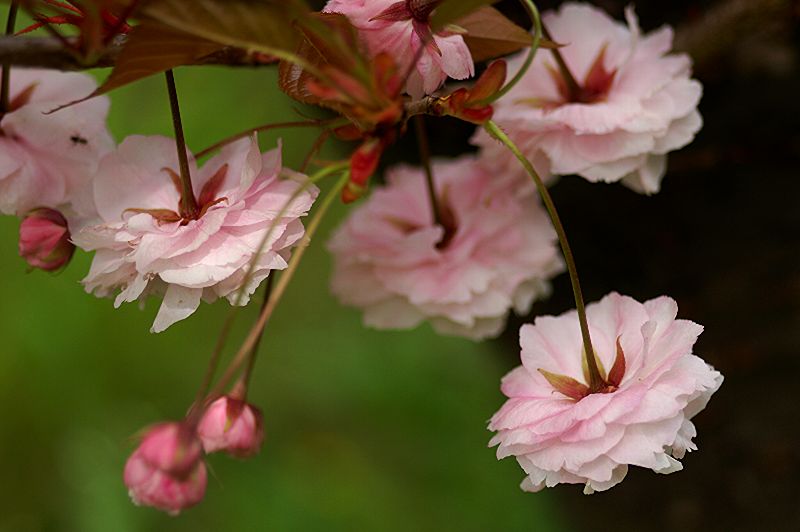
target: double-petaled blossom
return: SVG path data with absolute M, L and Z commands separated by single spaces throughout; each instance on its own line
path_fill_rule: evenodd
M 398 64 L 403 72 L 410 71 L 405 90 L 415 98 L 435 92 L 448 77 L 458 80 L 464 80 L 474 75 L 474 65 L 470 51 L 461 35 L 446 31 L 432 32 L 430 20 L 431 13 L 441 1 L 429 0 L 329 0 L 324 11 L 345 14 L 358 30 L 371 55 L 389 53 Z
M 8 110 L 0 121 L 0 213 L 22 215 L 33 209 L 41 207 L 62 208 L 71 201 L 74 194 L 90 180 L 97 167 L 99 159 L 113 148 L 113 142 L 105 124 L 109 106 L 109 98 L 102 96 L 47 114 L 60 106 L 82 98 L 96 90 L 96 83 L 90 76 L 76 73 L 65 73 L 46 70 L 13 68 L 11 72 Z
M 702 92 L 701 84 L 690 78 L 691 61 L 685 54 L 670 54 L 673 32 L 668 26 L 643 36 L 632 8 L 626 10 L 627 26 L 615 21 L 602 11 L 587 4 L 565 3 L 557 12 L 544 13 L 543 20 L 554 41 L 563 45 L 559 50 L 578 87 L 571 86 L 559 68 L 553 54 L 545 50 L 539 51 L 527 75 L 503 98 L 495 104 L 495 120 L 521 148 L 530 159 L 547 159 L 539 168 L 546 174 L 548 169 L 557 175 L 577 174 L 593 182 L 621 182 L 638 192 L 657 193 L 666 169 L 666 154 L 688 144 L 703 124 L 697 108 Z M 505 151 L 481 131 L 473 141 L 487 149 L 486 156 L 494 158 L 500 164 L 507 159 Z M 510 60 L 509 67 L 513 73 L 525 58 L 520 56 Z
M 96 218 L 72 237 L 80 248 L 97 251 L 89 273 L 83 282 L 87 290 L 105 297 L 118 290 L 115 306 L 142 298 L 151 293 L 163 294 L 163 301 L 152 328 L 157 333 L 192 314 L 202 299 L 208 302 L 224 297 L 231 303 L 244 303 L 271 271 L 286 268 L 291 249 L 305 233 L 300 218 L 308 212 L 319 190 L 308 185 L 304 176 L 282 169 L 279 147 L 261 155 L 255 137 L 240 140 L 227 146 L 200 169 L 190 157 L 190 174 L 197 197 L 198 211 L 190 215 L 182 214 L 179 169 L 175 142 L 169 138 L 132 136 L 101 161 L 91 192 Z M 247 276 L 252 263 L 252 275 Z
M 259 409 L 234 395 L 221 397 L 208 406 L 198 426 L 198 433 L 206 453 L 222 451 L 239 458 L 246 458 L 258 453 L 264 439 L 263 416 Z
M 548 280 L 562 269 L 555 241 L 555 234 L 542 208 L 530 197 L 521 199 L 512 186 L 498 186 L 493 173 L 471 155 L 454 160 L 434 162 L 433 169 L 441 226 L 435 222 L 424 171 L 420 168 L 400 166 L 388 170 L 386 187 L 376 188 L 366 202 L 355 209 L 328 243 L 334 258 L 332 290 L 343 303 L 363 309 L 366 325 L 383 329 L 411 328 L 428 319 L 438 332 L 478 339 L 497 335 L 502 331 L 510 308 L 525 313 L 534 299 L 549 292 Z
M 54 271 L 60 269 L 68 263 L 74 252 L 75 246 L 70 240 L 70 235 L 66 218 L 57 210 L 46 208 L 39 208 L 29 212 L 21 222 L 19 236 L 19 253 L 31 267 L 49 271 Z
M 204 496 L 207 482 L 206 467 L 203 460 L 201 443 L 191 426 L 185 423 L 161 423 L 150 428 L 144 436 L 139 446 L 129 458 L 125 465 L 123 478 L 133 502 L 138 505 L 151 506 L 174 515 L 200 502 Z
M 592 342 L 604 381 L 596 393 L 589 390 L 586 363 L 582 364 L 582 340 L 577 313 L 573 311 L 557 317 L 538 317 L 534 324 L 522 326 L 520 336 L 522 365 L 509 373 L 502 381 L 502 391 L 509 399 L 490 421 L 489 428 L 497 433 L 490 443 L 498 446 L 498 458 L 514 456 L 527 474 L 521 488 L 527 491 L 536 491 L 562 483 L 585 484 L 584 493 L 607 490 L 623 480 L 630 465 L 648 468 L 660 473 L 670 473 L 683 469 L 679 459 L 696 447 L 692 440 L 696 433 L 692 418 L 705 407 L 711 396 L 722 384 L 723 376 L 691 352 L 702 327 L 690 321 L 676 319 L 677 306 L 674 300 L 663 296 L 643 303 L 613 292 L 599 302 L 588 306 L 587 313 Z

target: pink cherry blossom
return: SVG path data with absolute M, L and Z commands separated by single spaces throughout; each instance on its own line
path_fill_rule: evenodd
M 412 62 L 419 54 L 419 59 L 407 80 L 406 91 L 416 99 L 438 90 L 448 77 L 458 80 L 463 80 L 474 76 L 474 65 L 471 54 L 462 36 L 442 31 L 432 34 L 429 19 L 432 9 L 441 2 L 402 0 L 330 0 L 323 11 L 345 14 L 358 30 L 369 51 L 373 56 L 383 52 L 391 54 L 404 74 L 412 66 Z M 424 51 L 420 52 L 424 44 Z
M 602 11 L 588 4 L 564 3 L 558 11 L 545 13 L 542 19 L 555 41 L 564 44 L 560 51 L 570 71 L 581 87 L 576 94 L 571 95 L 550 51 L 540 50 L 526 76 L 512 91 L 495 104 L 495 120 L 530 158 L 546 156 L 555 175 L 577 174 L 593 182 L 620 182 L 639 192 L 657 193 L 666 170 L 666 154 L 690 143 L 703 123 L 697 108 L 703 90 L 700 83 L 690 78 L 691 60 L 685 54 L 670 54 L 674 32 L 667 26 L 643 36 L 632 8 L 626 10 L 627 26 L 615 21 Z M 482 131 L 474 139 L 475 143 L 488 148 L 487 157 L 493 157 L 502 164 L 507 155 Z M 523 55 L 509 61 L 509 71 L 514 72 L 521 64 Z
M 572 311 L 557 317 L 538 317 L 533 325 L 524 325 L 520 332 L 522 366 L 512 370 L 502 381 L 502 391 L 509 399 L 490 421 L 489 428 L 497 433 L 489 445 L 498 445 L 498 459 L 513 455 L 527 474 L 521 488 L 527 491 L 536 491 L 562 483 L 585 484 L 584 493 L 607 490 L 623 480 L 630 465 L 648 468 L 660 473 L 670 473 L 683 469 L 678 459 L 697 447 L 692 440 L 696 433 L 692 418 L 702 410 L 723 381 L 722 375 L 691 352 L 702 327 L 693 322 L 677 319 L 677 303 L 668 297 L 660 297 L 641 304 L 632 298 L 613 293 L 587 308 L 592 343 L 602 367 L 611 368 L 606 379 L 611 384 L 600 392 L 587 394 L 581 355 L 583 345 L 576 311 Z M 565 379 L 570 386 L 558 387 L 558 378 Z
M 198 426 L 198 433 L 206 453 L 224 451 L 236 457 L 245 458 L 258 453 L 264 438 L 263 418 L 259 409 L 240 399 L 225 396 L 216 400 L 207 408 Z
M 90 180 L 101 156 L 113 149 L 113 141 L 105 125 L 109 104 L 108 97 L 101 96 L 50 114 L 45 113 L 92 93 L 98 87 L 92 77 L 83 74 L 58 72 L 46 70 L 13 68 L 10 77 L 10 111 L 3 115 L 0 126 L 0 213 L 21 215 L 37 207 L 61 208 L 70 201 L 73 194 Z
M 134 504 L 154 507 L 174 515 L 200 502 L 204 496 L 207 480 L 206 468 L 202 458 L 202 451 L 200 441 L 187 424 L 179 423 L 162 423 L 149 429 L 139 446 L 129 458 L 124 469 L 124 480 Z
M 300 218 L 308 212 L 319 191 L 313 186 L 301 192 L 278 219 L 280 212 L 307 178 L 282 169 L 279 147 L 261 155 L 255 137 L 231 143 L 199 169 L 191 158 L 190 167 L 194 190 L 201 208 L 200 215 L 184 220 L 179 213 L 180 191 L 176 183 L 178 168 L 177 152 L 174 140 L 163 137 L 131 136 L 101 161 L 91 192 L 96 218 L 74 236 L 75 244 L 86 250 L 97 250 L 90 271 L 83 281 L 87 291 L 106 297 L 118 290 L 114 306 L 144 298 L 149 294 L 163 294 L 163 301 L 151 330 L 159 332 L 192 314 L 202 299 L 208 302 L 224 297 L 234 304 L 243 285 L 251 260 L 258 258 L 253 274 L 244 287 L 242 304 L 246 304 L 257 287 L 272 271 L 286 268 L 291 249 L 305 233 Z M 261 253 L 258 247 L 268 233 L 269 239 Z
M 549 279 L 562 270 L 554 232 L 543 210 L 532 197 L 521 198 L 511 186 L 497 186 L 493 173 L 472 156 L 464 156 L 459 159 L 435 162 L 432 168 L 444 227 L 434 223 L 424 172 L 421 168 L 398 166 L 388 171 L 386 187 L 375 189 L 368 200 L 354 210 L 328 244 L 334 258 L 332 290 L 343 303 L 363 309 L 365 325 L 381 329 L 411 328 L 428 319 L 438 332 L 478 339 L 494 336 L 502 332 L 510 308 L 525 314 L 533 301 L 549 293 Z
M 49 271 L 55 271 L 66 265 L 72 257 L 75 247 L 70 240 L 70 235 L 65 217 L 57 210 L 46 208 L 38 208 L 28 213 L 20 225 L 19 248 L 19 253 L 28 263 L 31 267 Z

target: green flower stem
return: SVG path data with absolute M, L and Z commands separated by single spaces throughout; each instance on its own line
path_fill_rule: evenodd
M 561 222 L 554 203 L 547 188 L 530 162 L 508 136 L 492 121 L 488 121 L 484 127 L 489 134 L 506 146 L 520 162 L 535 183 L 552 222 L 558 237 L 567 266 L 577 309 L 588 369 L 590 378 L 589 386 L 593 393 L 603 388 L 604 382 L 599 370 L 595 353 L 591 341 L 584 301 L 574 258 L 565 231 Z
M 349 172 L 345 172 L 335 187 L 325 197 L 310 221 L 303 237 L 293 253 L 287 268 L 281 275 L 276 284 L 272 294 L 242 345 L 237 352 L 223 375 L 214 388 L 208 399 L 212 399 L 216 397 L 225 389 L 242 366 L 258 340 L 268 321 L 285 292 L 297 269 L 301 260 L 313 237 L 319 227 L 324 216 L 349 180 Z M 343 167 L 337 166 L 337 171 L 342 171 Z
M 213 351 L 202 383 L 191 411 L 201 410 L 219 364 L 223 350 L 240 309 L 246 287 L 253 273 L 255 266 L 263 251 L 281 220 L 293 202 L 312 185 L 331 175 L 343 171 L 350 164 L 345 162 L 324 168 L 306 181 L 301 187 L 297 189 L 283 206 L 259 244 L 258 251 L 250 263 L 243 282 L 235 301 L 228 313 Z

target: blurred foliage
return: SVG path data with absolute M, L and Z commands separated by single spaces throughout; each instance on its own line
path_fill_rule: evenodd
M 0 505 L 0 532 L 59 531 L 84 532 L 258 530 L 461 530 L 561 530 L 560 519 L 549 494 L 527 495 L 517 488 L 523 474 L 513 461 L 496 462 L 484 422 L 503 401 L 497 385 L 514 357 L 502 356 L 490 345 L 436 336 L 427 328 L 408 333 L 381 333 L 362 329 L 358 312 L 340 308 L 328 293 L 329 259 L 323 245 L 332 226 L 346 211 L 340 205 L 314 244 L 267 331 L 250 398 L 264 409 L 268 436 L 261 455 L 245 463 L 214 455 L 209 461 L 212 470 L 205 502 L 175 519 L 130 503 L 120 477 L 136 431 L 154 421 L 180 417 L 192 399 L 229 305 L 203 305 L 193 317 L 156 336 L 147 332 L 159 304 L 152 300 L 143 311 L 130 304 L 114 311 L 112 302 L 85 294 L 78 282 L 87 271 L 91 257 L 81 252 L 63 274 L 29 273 L 15 251 L 18 222 L 10 216 L 0 219 L 2 297 L 0 301 L 0 415 L 2 419 Z M 297 118 L 290 101 L 276 90 L 274 69 L 232 70 L 201 68 L 176 72 L 188 142 L 195 151 L 251 125 Z M 160 75 L 113 93 L 110 125 L 118 141 L 128 134 L 172 134 L 164 83 Z M 316 132 L 280 131 L 289 165 L 301 161 Z M 255 307 L 243 311 L 228 350 L 233 350 L 254 316 Z M 278 134 L 261 137 L 264 149 L 274 146 Z M 323 156 L 336 157 L 335 146 Z

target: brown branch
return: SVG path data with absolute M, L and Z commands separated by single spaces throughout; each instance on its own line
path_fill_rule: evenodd
M 128 38 L 123 35 L 115 38 L 101 56 L 96 61 L 89 63 L 84 61 L 57 39 L 52 37 L 0 37 L 0 63 L 8 62 L 16 66 L 47 68 L 62 70 L 82 70 L 101 67 L 113 67 Z M 226 48 L 197 60 L 193 65 L 220 65 L 238 67 L 246 67 L 263 66 L 270 63 L 264 61 L 263 57 L 251 56 L 246 50 L 230 47 Z

